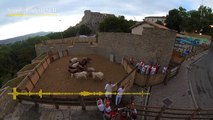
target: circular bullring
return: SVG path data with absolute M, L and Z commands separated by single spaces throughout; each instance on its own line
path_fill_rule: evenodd
M 74 56 L 69 56 L 63 57 L 51 63 L 41 77 L 33 90 L 34 92 L 38 92 L 41 88 L 43 92 L 77 92 L 86 91 L 95 92 L 104 91 L 105 84 L 109 81 L 112 81 L 112 83 L 115 83 L 121 80 L 126 74 L 126 73 L 122 65 L 111 62 L 107 59 L 101 56 L 97 55 L 76 55 Z M 81 59 L 83 57 L 88 57 L 92 59 L 88 65 L 88 67 L 92 67 L 96 69 L 96 71 L 100 71 L 104 73 L 104 78 L 102 81 L 98 79 L 94 79 L 91 77 L 87 77 L 87 79 L 82 78 L 82 79 L 71 78 L 69 71 L 68 73 L 69 60 L 74 57 L 77 57 Z

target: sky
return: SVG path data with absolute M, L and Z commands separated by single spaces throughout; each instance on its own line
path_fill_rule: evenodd
M 0 0 L 0 40 L 37 32 L 42 32 L 40 31 L 49 32 L 55 32 L 62 31 L 66 29 L 71 26 L 75 26 L 76 24 L 80 22 L 84 14 L 84 10 L 90 10 L 93 12 L 97 12 L 113 14 L 117 16 L 121 15 L 125 16 L 126 19 L 130 20 L 130 19 L 134 20 L 141 21 L 147 16 L 166 16 L 169 10 L 182 6 L 188 10 L 192 10 L 197 9 L 203 2 L 203 5 L 213 8 L 213 1 L 211 0 L 194 0 Z

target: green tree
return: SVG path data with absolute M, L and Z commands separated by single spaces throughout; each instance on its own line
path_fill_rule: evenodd
M 199 10 L 195 10 L 185 11 L 187 10 L 179 6 L 179 9 L 173 9 L 169 11 L 169 13 L 166 18 L 166 21 L 165 21 L 167 25 L 166 26 L 171 29 L 177 30 L 178 32 L 182 31 L 191 32 L 195 32 L 200 33 L 201 31 L 205 33 L 210 35 L 212 32 L 212 30 L 207 26 L 212 25 L 213 25 L 213 16 L 212 9 L 208 7 L 204 6 L 201 6 L 197 9 Z
M 16 74 L 21 68 L 27 64 L 31 63 L 31 60 L 36 57 L 36 54 L 34 46 L 39 43 L 50 38 L 46 37 L 43 37 L 39 36 L 39 37 L 28 38 L 27 40 L 23 41 L 16 42 L 11 44 L 3 45 L 0 48 L 0 82 L 3 83 L 7 82 L 10 79 L 16 76 Z
M 181 7 L 178 8 L 180 9 L 174 9 L 170 10 L 168 15 L 166 16 L 166 20 L 165 22 L 167 27 L 171 29 L 177 30 L 179 33 L 181 30 L 181 26 L 183 19 L 185 15 L 185 9 Z
M 69 37 L 73 37 L 76 36 L 77 32 L 78 32 L 77 28 L 73 27 L 70 27 L 63 32 L 63 37 L 65 38 Z
M 135 21 L 129 20 L 129 21 L 124 18 L 126 17 L 122 16 L 116 17 L 117 16 L 113 16 L 106 18 L 104 21 L 99 24 L 99 31 L 104 32 L 128 32 L 126 33 L 131 32 L 130 27 L 134 25 L 135 23 Z
M 212 30 L 209 26 L 209 25 L 213 25 L 213 14 L 212 9 L 206 6 L 202 6 L 202 5 L 198 8 L 198 12 L 200 15 L 200 23 L 198 27 L 197 31 L 201 32 L 202 31 L 200 30 L 204 30 L 202 32 L 205 32 L 205 33 L 210 35 L 212 31 Z
M 81 35 L 90 35 L 92 32 L 90 28 L 85 25 L 81 25 L 78 29 L 78 34 Z
M 62 39 L 63 37 L 63 32 L 53 32 L 46 35 L 46 37 L 48 37 L 50 39 Z

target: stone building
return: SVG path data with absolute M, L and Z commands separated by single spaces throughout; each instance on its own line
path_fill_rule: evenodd
M 156 23 L 154 22 L 161 21 L 164 25 L 165 23 L 166 17 L 164 16 L 148 16 L 147 18 L 146 16 L 144 20 L 152 22 Z
M 168 30 L 168 28 L 164 26 L 160 25 L 156 23 L 144 20 L 144 21 L 138 23 L 131 27 L 131 33 L 134 34 L 138 35 L 142 35 L 142 33 L 144 29 L 144 28 L 148 27 L 146 28 L 159 28 Z
M 85 10 L 84 13 L 84 15 L 81 21 L 81 22 L 76 25 L 77 27 L 84 24 L 90 28 L 90 29 L 94 31 L 98 31 L 99 23 L 100 23 L 106 18 L 110 16 L 115 16 L 112 14 L 108 14 L 97 12 L 92 12 L 89 10 Z

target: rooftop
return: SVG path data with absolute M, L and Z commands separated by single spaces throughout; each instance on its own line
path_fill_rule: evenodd
M 170 29 L 166 27 L 153 22 L 147 21 L 145 20 L 141 22 L 135 24 L 134 26 L 130 27 L 130 29 L 132 29 L 136 27 L 145 23 L 146 23 L 158 28 L 169 30 Z

